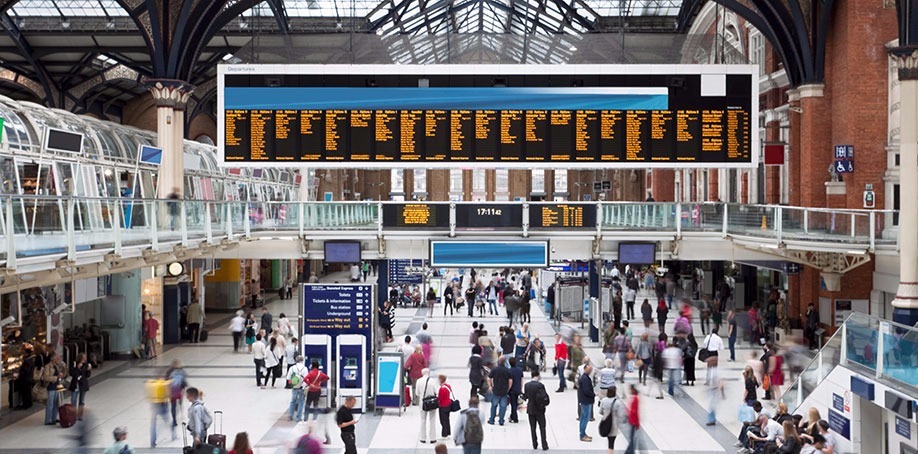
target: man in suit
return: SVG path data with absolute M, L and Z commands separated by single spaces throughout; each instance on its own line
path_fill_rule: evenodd
M 544 385 L 540 381 L 540 373 L 538 369 L 534 369 L 531 373 L 531 380 L 524 385 L 523 399 L 528 402 L 527 406 L 533 449 L 538 449 L 538 440 L 536 432 L 536 427 L 538 424 L 540 430 L 543 450 L 548 450 L 546 434 L 546 420 L 545 416 L 547 408 L 546 402 L 550 401 Z

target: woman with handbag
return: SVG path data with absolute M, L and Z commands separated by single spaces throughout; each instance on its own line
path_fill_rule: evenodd
M 698 351 L 698 345 L 693 334 L 689 333 L 686 338 L 682 339 L 680 347 L 683 352 L 683 362 L 684 380 L 683 385 L 693 386 L 696 379 L 696 371 L 695 356 Z
M 438 392 L 439 416 L 441 427 L 441 438 L 447 439 L 451 436 L 450 421 L 450 413 L 452 412 L 453 400 L 453 392 L 451 386 L 446 383 L 447 379 L 446 375 L 440 374 L 438 377 L 440 385 Z
M 616 397 L 616 388 L 614 385 L 607 389 L 606 396 L 599 403 L 599 413 L 601 417 L 599 425 L 599 435 L 608 439 L 608 450 L 609 454 L 614 454 L 614 448 L 615 440 L 620 430 L 618 425 L 627 420 L 627 410 L 624 403 Z
M 58 408 L 60 405 L 60 391 L 64 391 L 63 380 L 68 372 L 59 355 L 55 352 L 51 351 L 49 355 L 50 362 L 44 368 L 42 378 L 42 382 L 46 385 L 47 395 L 45 417 L 44 421 L 45 425 L 55 425 L 58 421 Z
M 410 384 L 413 390 L 417 382 L 423 375 L 422 371 L 428 368 L 428 364 L 423 352 L 422 346 L 418 345 L 405 363 L 405 368 L 407 372 Z M 414 404 L 417 404 L 419 397 L 416 391 L 413 397 Z
M 270 375 L 271 381 L 271 388 L 275 388 L 276 379 L 281 376 L 284 353 L 284 349 L 279 345 L 277 336 L 272 336 L 269 342 L 269 346 L 265 353 L 265 367 L 267 370 L 267 374 L 265 378 L 265 384 L 267 384 L 267 379 Z
M 649 341 L 649 336 L 647 332 L 643 332 L 635 348 L 635 357 L 636 355 L 635 365 L 638 370 L 638 375 L 639 383 L 646 385 L 647 376 L 649 367 L 652 363 L 652 358 L 653 348 Z

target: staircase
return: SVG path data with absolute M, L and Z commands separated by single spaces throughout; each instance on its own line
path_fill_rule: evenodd
M 910 327 L 887 320 L 860 313 L 852 313 L 835 333 L 828 340 L 789 388 L 784 391 L 781 399 L 792 413 L 799 413 L 798 409 L 836 367 L 843 366 L 861 374 L 874 377 L 878 381 L 888 383 L 895 387 L 913 390 L 911 395 L 918 395 L 918 331 L 918 325 Z

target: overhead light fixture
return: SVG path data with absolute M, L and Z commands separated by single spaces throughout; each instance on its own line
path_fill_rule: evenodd
M 383 30 L 382 29 L 378 29 L 375 31 L 376 35 L 382 36 L 381 35 L 383 34 Z
M 50 312 L 55 315 L 59 314 L 71 306 L 67 303 L 62 303 L 55 308 Z
M 181 262 L 174 262 L 167 265 L 167 275 L 171 277 L 175 277 L 179 276 L 183 274 L 185 270 L 185 265 Z
M 248 28 L 248 24 L 244 19 L 240 18 L 239 27 L 241 29 L 246 29 Z
M 65 29 L 69 29 L 71 25 L 70 21 L 66 18 L 63 18 L 61 22 L 61 26 Z
M 336 30 L 340 30 L 343 29 L 343 23 L 341 21 L 337 21 L 339 22 L 336 22 Z
M 109 18 L 109 19 L 106 24 L 106 28 L 109 29 L 114 29 L 115 27 L 115 23 L 113 19 Z
M 569 49 L 571 52 L 575 52 L 579 49 L 576 46 L 572 45 L 571 45 Z
M 8 316 L 10 317 L 5 318 L 2 320 L 0 320 L 0 328 L 4 327 L 13 323 L 16 321 L 16 318 L 12 316 Z

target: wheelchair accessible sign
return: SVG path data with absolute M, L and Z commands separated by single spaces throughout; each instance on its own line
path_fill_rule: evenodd
M 834 168 L 837 173 L 854 173 L 854 145 L 836 145 L 834 148 Z

